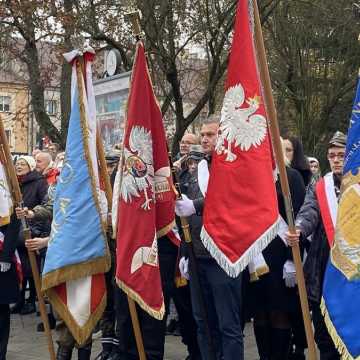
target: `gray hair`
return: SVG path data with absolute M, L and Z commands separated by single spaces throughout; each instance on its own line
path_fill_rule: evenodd
M 220 122 L 220 114 L 210 114 L 208 117 L 203 120 L 202 119 L 201 125 L 215 124 L 219 124 Z
M 48 152 L 43 151 L 39 152 L 37 155 L 36 153 L 35 159 L 40 155 L 45 155 L 45 157 L 48 161 L 50 165 L 52 162 L 52 157 L 50 153 Z

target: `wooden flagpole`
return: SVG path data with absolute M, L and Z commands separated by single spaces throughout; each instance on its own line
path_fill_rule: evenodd
M 15 207 L 23 207 L 23 202 L 20 188 L 14 167 L 2 120 L 0 117 L 0 150 L 5 161 L 5 170 L 10 183 L 12 195 Z M 55 360 L 56 357 L 47 313 L 44 298 L 41 289 L 41 282 L 39 270 L 37 264 L 35 253 L 27 249 L 37 294 L 40 313 L 48 343 L 48 348 L 51 360 Z M 24 216 L 21 220 L 25 240 L 31 239 L 31 232 Z
M 287 220 L 290 233 L 296 233 L 290 190 L 286 170 L 282 146 L 280 138 L 280 134 L 275 105 L 272 93 L 271 83 L 266 54 L 263 37 L 262 30 L 257 1 L 253 0 L 254 6 L 255 34 L 255 43 L 261 80 L 264 91 L 264 97 L 266 109 L 269 119 L 269 126 L 279 173 L 281 186 L 286 210 Z M 298 244 L 292 248 L 292 252 L 296 271 L 296 275 L 302 311 L 308 347 L 309 360 L 314 360 L 317 358 L 313 330 L 311 322 L 308 300 L 306 290 L 302 263 Z

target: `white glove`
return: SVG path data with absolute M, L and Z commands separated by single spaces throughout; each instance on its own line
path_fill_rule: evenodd
M 295 267 L 293 261 L 287 260 L 284 265 L 283 270 L 283 278 L 285 281 L 285 285 L 290 288 L 295 287 L 297 282 L 296 279 L 296 272 Z
M 0 262 L 0 272 L 7 272 L 11 267 L 11 263 L 4 262 Z
M 190 279 L 189 268 L 189 260 L 184 257 L 182 257 L 179 262 L 179 269 L 182 277 L 188 280 Z
M 175 208 L 176 215 L 180 216 L 181 217 L 187 217 L 192 215 L 196 213 L 196 212 L 193 201 L 189 199 L 186 195 L 182 195 L 182 199 L 176 201 Z

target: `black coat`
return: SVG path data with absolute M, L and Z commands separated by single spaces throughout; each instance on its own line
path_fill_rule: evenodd
M 46 179 L 41 176 L 36 170 L 30 172 L 21 179 L 20 183 L 20 187 L 23 198 L 23 202 L 25 207 L 32 209 L 36 206 L 42 204 L 46 198 L 47 194 L 48 186 Z M 32 274 L 22 231 L 21 230 L 17 242 L 17 246 L 22 264 L 22 266 L 24 277 L 32 277 Z M 28 222 L 30 227 L 32 237 L 43 237 L 48 236 L 50 232 L 51 224 L 49 220 L 39 220 L 33 221 L 29 220 Z
M 46 179 L 40 174 L 35 170 L 33 170 L 27 174 L 21 179 L 20 183 L 20 187 L 23 198 L 24 206 L 32 210 L 36 206 L 41 204 L 47 194 L 48 186 Z
M 249 310 L 249 315 L 252 316 L 258 312 L 279 311 L 291 312 L 296 310 L 297 304 L 297 297 L 296 288 L 290 288 L 286 287 L 283 277 L 283 269 L 284 265 L 287 260 L 292 260 L 292 256 L 291 249 L 285 245 L 282 239 L 277 235 L 265 249 L 263 253 L 264 258 L 269 268 L 269 273 L 262 275 L 258 281 L 253 282 L 248 285 L 248 294 L 245 294 L 247 306 Z M 294 213 L 296 215 L 303 203 L 305 195 L 305 186 L 301 174 L 297 171 L 291 168 L 287 168 L 287 173 L 291 195 Z M 286 221 L 286 214 L 284 200 L 279 183 L 277 181 L 276 186 L 279 210 L 281 216 Z
M 0 227 L 0 231 L 4 234 L 4 244 L 3 249 L 0 253 L 0 262 L 11 263 L 11 268 L 6 272 L 0 272 L 0 304 L 9 304 L 17 302 L 19 295 L 19 281 L 16 270 L 16 265 L 14 259 L 14 254 L 16 247 L 16 242 L 20 229 L 20 220 L 17 219 L 15 215 L 12 215 L 10 224 L 5 226 Z

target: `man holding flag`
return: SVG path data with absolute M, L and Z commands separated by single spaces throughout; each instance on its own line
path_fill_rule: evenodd
M 202 202 L 197 199 L 185 198 L 177 202 L 177 214 L 181 216 L 202 216 L 201 239 L 194 237 L 194 249 L 197 241 L 201 241 L 207 251 L 208 258 L 197 257 L 197 262 L 211 336 L 214 341 L 216 359 L 243 359 L 243 344 L 241 324 L 241 272 L 269 243 L 277 234 L 279 218 L 276 192 L 273 175 L 273 164 L 265 110 L 254 47 L 253 10 L 253 1 L 238 1 L 233 41 L 229 61 L 225 96 L 221 115 L 218 138 L 212 149 L 212 160 L 208 188 L 206 182 L 199 178 L 200 189 L 205 200 L 203 209 L 199 206 Z M 205 320 L 200 309 L 199 300 L 192 296 L 194 315 L 198 325 L 198 337 L 203 359 L 208 359 L 209 340 L 206 335 Z M 192 276 L 190 267 L 190 286 Z
M 325 323 L 320 307 L 321 299 L 323 295 L 324 274 L 329 257 L 329 252 L 334 242 L 336 222 L 345 154 L 346 136 L 338 130 L 331 139 L 329 143 L 327 155 L 331 171 L 316 183 L 308 188 L 303 206 L 301 208 L 296 218 L 297 234 L 286 233 L 288 243 L 292 245 L 299 240 L 304 242 L 304 246 L 308 247 L 307 240 L 311 234 L 311 242 L 304 268 L 305 277 L 308 295 L 310 301 L 312 312 L 312 318 L 315 330 L 315 340 L 320 351 L 321 360 L 335 360 L 340 359 L 339 353 L 336 349 L 327 329 Z M 334 289 L 338 295 L 339 291 Z

